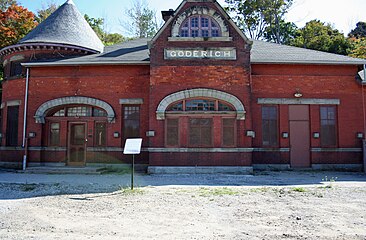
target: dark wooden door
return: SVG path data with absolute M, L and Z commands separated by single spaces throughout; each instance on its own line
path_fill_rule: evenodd
M 296 168 L 307 168 L 311 166 L 310 159 L 310 139 L 309 116 L 309 107 L 306 105 L 290 105 L 289 108 L 290 130 L 290 151 L 291 167 Z
M 68 165 L 71 166 L 85 166 L 86 156 L 86 123 L 70 123 L 69 126 L 69 136 L 68 157 Z

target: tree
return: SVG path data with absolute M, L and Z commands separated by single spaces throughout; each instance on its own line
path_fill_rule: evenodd
M 351 44 L 351 54 L 350 52 L 349 56 L 353 57 L 366 59 L 366 37 L 360 37 L 358 38 L 354 37 L 350 37 L 349 40 Z
M 133 0 L 133 7 L 127 10 L 126 14 L 129 20 L 129 21 L 122 23 L 122 26 L 130 33 L 135 37 L 140 38 L 150 38 L 154 36 L 158 30 L 158 24 L 156 18 L 156 11 L 149 9 L 149 8 L 145 0 Z
M 356 24 L 356 28 L 352 30 L 349 34 L 349 37 L 353 37 L 358 38 L 366 37 L 366 22 L 359 22 Z
M 326 24 L 318 20 L 311 20 L 302 28 L 297 30 L 296 36 L 291 43 L 291 45 L 304 48 L 322 51 L 339 54 L 347 55 L 351 46 L 343 34 L 338 31 L 338 30 L 333 28 L 330 24 Z
M 116 44 L 125 41 L 125 39 L 121 34 L 115 33 L 108 33 L 103 30 L 104 19 L 102 18 L 92 18 L 85 14 L 84 17 L 94 31 L 102 42 L 103 42 L 103 44 L 107 46 Z
M 289 24 L 284 21 L 284 16 L 293 3 L 293 0 L 225 0 L 228 5 L 227 10 L 231 12 L 236 23 L 251 39 L 258 39 L 267 38 L 267 39 L 278 43 L 282 43 L 282 39 L 285 39 L 284 35 L 290 35 L 284 30 L 289 30 L 289 27 L 293 24 Z
M 58 9 L 58 6 L 54 3 L 49 3 L 47 7 L 43 7 L 42 9 L 37 10 L 36 22 L 37 21 L 39 23 L 43 22 L 46 19 L 54 12 Z
M 3 12 L 5 12 L 8 8 L 9 7 L 12 5 L 17 5 L 17 1 L 15 0 L 0 0 L 0 10 Z
M 34 14 L 23 7 L 13 4 L 5 11 L 0 13 L 0 49 L 6 46 L 15 44 L 33 29 L 37 25 Z
M 280 20 L 278 24 L 269 26 L 265 29 L 264 36 L 264 37 L 267 41 L 274 42 L 282 44 L 289 45 L 294 38 L 297 32 L 297 27 L 294 23 L 290 22 L 287 22 L 283 20 Z

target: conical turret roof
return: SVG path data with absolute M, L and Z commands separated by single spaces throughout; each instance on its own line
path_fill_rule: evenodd
M 61 6 L 51 15 L 21 40 L 18 44 L 39 43 L 47 43 L 64 44 L 76 46 L 92 50 L 103 53 L 104 45 L 90 26 L 78 10 L 72 0 L 69 0 Z

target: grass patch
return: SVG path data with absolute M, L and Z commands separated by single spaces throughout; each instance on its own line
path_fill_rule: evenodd
M 124 186 L 119 189 L 118 193 L 125 195 L 136 195 L 143 194 L 146 192 L 143 189 L 136 187 L 133 189 L 130 188 L 132 187 Z
M 261 187 L 259 188 L 254 188 L 250 189 L 250 192 L 257 193 L 262 193 L 267 192 L 271 190 L 269 187 Z
M 20 190 L 25 192 L 29 192 L 35 190 L 37 188 L 37 184 L 23 184 L 20 186 Z
M 221 188 L 203 188 L 203 187 L 199 189 L 199 195 L 202 196 L 206 197 L 215 196 L 235 195 L 239 195 L 240 193 L 239 191 L 233 190 L 235 189 L 225 187 Z
M 307 190 L 305 188 L 301 187 L 295 187 L 291 189 L 291 191 L 296 192 L 307 192 Z

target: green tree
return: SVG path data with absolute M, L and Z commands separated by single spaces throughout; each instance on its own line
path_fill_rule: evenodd
M 266 38 L 269 40 L 279 43 L 283 43 L 281 39 L 285 39 L 284 35 L 292 35 L 284 31 L 289 29 L 292 24 L 288 24 L 284 21 L 284 17 L 294 0 L 225 0 L 228 5 L 227 9 L 233 16 L 233 18 L 237 25 L 252 39 L 259 39 Z
M 352 47 L 351 48 L 351 53 L 348 55 L 352 57 L 353 57 L 366 59 L 366 37 L 362 37 L 356 38 L 357 37 L 352 37 L 348 39 Z
M 349 33 L 349 37 L 354 37 L 359 38 L 366 37 L 366 22 L 359 22 L 356 24 L 356 28 L 350 31 L 352 32 Z
M 125 41 L 125 39 L 121 34 L 115 33 L 108 33 L 103 30 L 104 19 L 102 18 L 92 18 L 85 14 L 84 17 L 94 31 L 102 42 L 103 42 L 103 44 L 107 46 L 116 44 Z
M 0 10 L 3 12 L 5 12 L 8 8 L 9 7 L 12 5 L 17 5 L 17 1 L 15 0 L 0 0 Z
M 46 18 L 47 18 L 54 12 L 58 9 L 58 6 L 54 3 L 49 3 L 47 7 L 43 7 L 42 9 L 37 10 L 36 21 L 39 23 L 43 22 Z
M 297 27 L 294 23 L 290 22 L 287 22 L 283 20 L 280 20 L 278 24 L 269 26 L 265 29 L 264 36 L 264 37 L 267 41 L 274 42 L 282 44 L 289 45 L 294 38 L 297 32 Z
M 156 12 L 150 9 L 145 0 L 133 0 L 133 7 L 127 10 L 126 14 L 128 18 L 127 22 L 122 22 L 122 26 L 131 34 L 135 37 L 140 38 L 150 38 L 154 36 L 158 30 L 158 24 L 156 18 Z
M 291 43 L 291 45 L 304 48 L 339 54 L 347 55 L 351 46 L 349 42 L 342 33 L 335 29 L 329 24 L 326 24 L 318 20 L 311 20 L 302 28 L 298 29 L 296 36 Z

